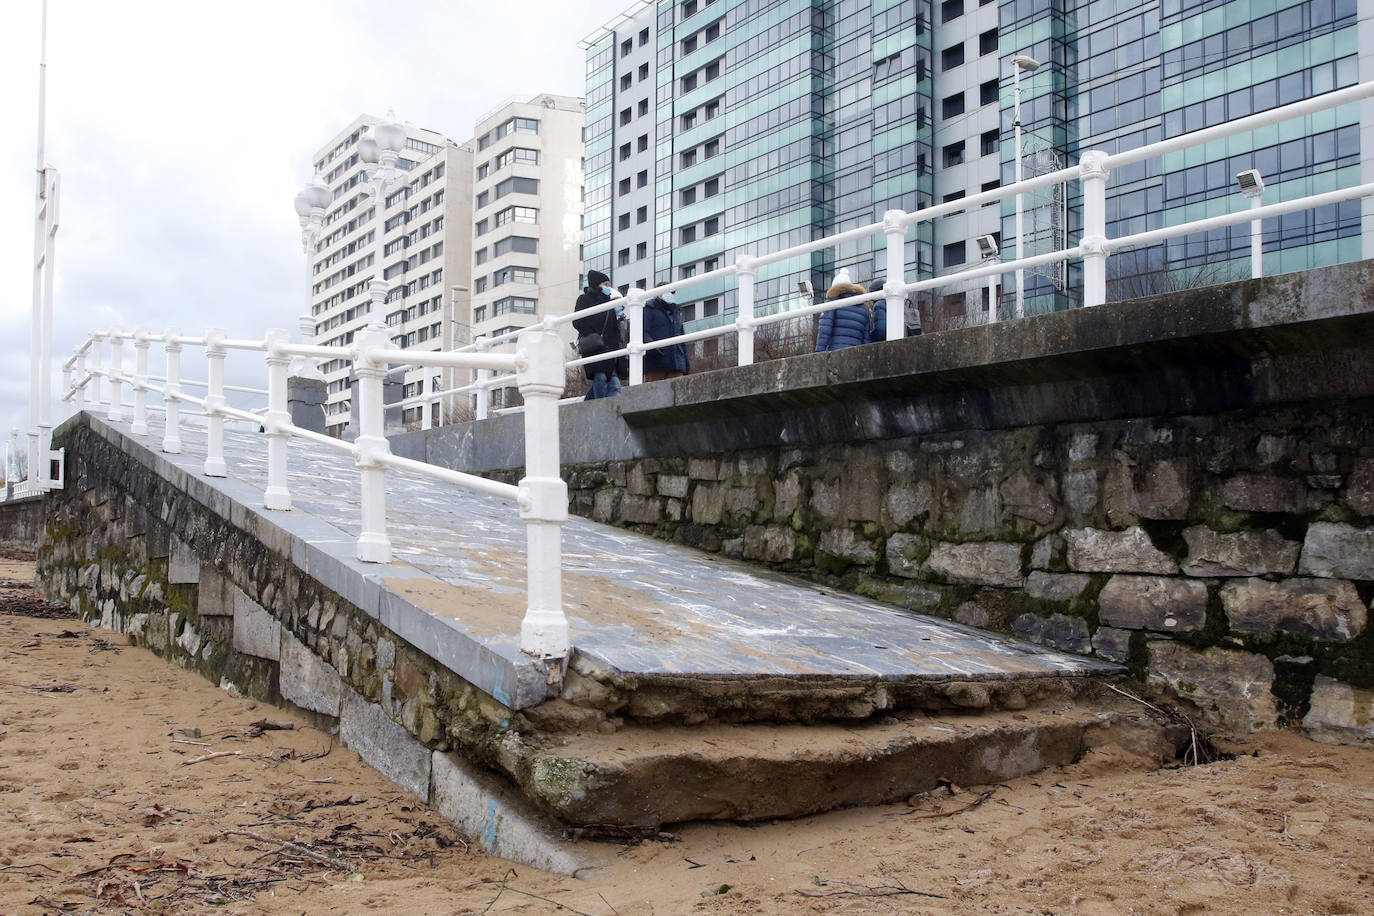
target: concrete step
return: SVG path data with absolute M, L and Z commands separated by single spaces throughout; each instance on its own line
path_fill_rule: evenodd
M 882 716 L 861 724 L 716 724 L 693 727 L 632 725 L 615 732 L 564 736 L 529 757 L 519 777 L 524 790 L 534 801 L 564 823 L 642 830 L 692 820 L 748 821 L 799 817 L 837 808 L 891 803 L 937 787 L 944 780 L 966 787 L 996 783 L 1074 762 L 1092 747 L 1112 742 L 1126 747 L 1146 766 L 1157 766 L 1173 758 L 1185 737 L 1176 727 L 1154 721 L 1142 707 L 1120 699 L 1078 697 L 1021 709 L 959 714 Z

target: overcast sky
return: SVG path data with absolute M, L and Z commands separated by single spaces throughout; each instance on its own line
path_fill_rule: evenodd
M 514 95 L 583 94 L 585 57 L 577 42 L 638 3 L 633 0 L 521 0 L 512 4 L 458 0 L 414 0 L 402 5 L 354 0 L 242 0 L 231 4 L 167 0 L 50 0 L 48 13 L 46 162 L 62 173 L 55 301 L 55 367 L 91 327 L 180 325 L 187 334 L 222 325 L 234 336 L 257 337 L 269 326 L 294 328 L 303 302 L 303 257 L 292 199 L 311 174 L 311 155 L 360 113 L 396 112 L 397 117 L 464 142 L 479 117 Z M 28 431 L 28 380 L 41 0 L 6 0 L 0 39 L 0 90 L 7 136 L 0 149 L 0 431 Z

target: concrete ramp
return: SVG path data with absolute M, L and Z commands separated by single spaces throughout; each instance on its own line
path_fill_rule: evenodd
M 135 437 L 126 425 L 82 414 L 57 429 L 54 446 L 67 447 L 67 489 L 50 494 L 38 576 L 46 594 L 233 689 L 273 701 L 288 701 L 336 722 L 346 742 L 405 789 L 433 802 L 492 851 L 554 870 L 576 871 L 586 857 L 558 839 L 560 825 L 603 824 L 645 830 L 684 819 L 798 816 L 838 806 L 892 801 L 946 778 L 964 782 L 1004 779 L 1075 758 L 1093 738 L 1124 720 L 1096 698 L 1094 683 L 1123 669 L 750 569 L 740 564 L 576 518 L 564 528 L 565 600 L 575 650 L 566 667 L 533 659 L 518 650 L 525 584 L 523 525 L 508 502 L 438 484 L 388 475 L 388 509 L 395 562 L 377 566 L 352 559 L 357 527 L 357 473 L 348 457 L 309 443 L 291 442 L 291 512 L 261 509 L 266 445 L 259 435 L 226 433 L 227 478 L 204 477 L 201 433 L 186 432 L 181 456 L 160 453 L 161 429 Z

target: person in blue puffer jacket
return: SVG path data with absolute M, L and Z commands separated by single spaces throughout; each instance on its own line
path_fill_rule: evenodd
M 649 299 L 645 304 L 643 312 L 645 342 L 667 339 L 683 335 L 684 329 L 680 306 L 674 301 L 672 292 Z M 680 377 L 690 372 L 690 363 L 685 344 L 677 343 L 645 351 L 643 357 L 643 381 L 648 382 Z
M 884 298 L 875 302 L 852 303 L 821 313 L 816 346 L 816 352 L 839 350 L 885 339 L 886 305 Z M 825 296 L 828 301 L 867 293 L 862 285 L 852 282 L 848 268 L 841 268 Z

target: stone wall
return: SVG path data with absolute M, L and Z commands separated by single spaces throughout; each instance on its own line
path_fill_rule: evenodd
M 19 499 L 10 499 L 0 503 L 0 543 L 7 545 L 33 550 L 38 544 L 43 528 L 43 496 L 33 496 Z
M 514 789 L 512 770 L 528 763 L 527 720 L 386 627 L 379 618 L 379 584 L 295 535 L 288 525 L 311 526 L 309 516 L 285 512 L 266 520 L 259 492 L 231 480 L 213 481 L 187 474 L 102 422 L 82 413 L 54 431 L 55 446 L 67 448 L 66 488 L 48 493 L 36 580 L 47 598 L 64 602 L 84 618 L 119 633 L 177 665 L 196 671 L 229 692 L 304 709 L 395 784 L 431 804 L 490 852 L 557 872 L 576 873 L 586 858 L 558 840 L 556 827 Z M 332 541 L 351 553 L 351 542 L 331 528 Z
M 1374 740 L 1374 642 L 1366 621 L 1374 590 L 1374 263 L 1361 263 L 728 370 L 632 388 L 619 399 L 567 405 L 562 415 L 564 460 L 574 512 L 807 577 L 916 610 L 1119 661 L 1217 727 L 1242 731 L 1301 721 L 1319 738 Z M 519 476 L 518 415 L 394 439 L 396 450 L 440 464 L 512 479 Z

